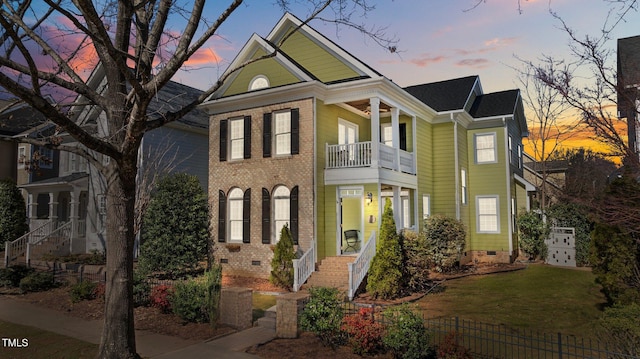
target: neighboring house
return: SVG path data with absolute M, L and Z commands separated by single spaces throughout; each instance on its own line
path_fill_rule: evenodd
M 525 180 L 531 183 L 536 187 L 535 198 L 536 204 L 531 206 L 536 208 L 540 207 L 542 192 L 541 188 L 546 176 L 545 196 L 547 197 L 545 202 L 547 205 L 557 203 L 558 197 L 565 185 L 568 168 L 568 160 L 550 160 L 543 163 L 536 160 L 531 156 L 525 152 L 523 155 L 523 162 L 524 176 Z
M 640 161 L 640 120 L 638 113 L 640 110 L 640 35 L 626 38 L 618 39 L 617 44 L 617 62 L 618 108 L 619 118 L 627 118 L 628 134 L 627 132 L 628 145 L 631 151 L 636 155 L 636 159 Z
M 45 223 L 52 222 L 51 230 L 65 223 L 70 223 L 69 237 L 70 241 L 69 246 L 73 252 L 80 253 L 105 250 L 106 240 L 106 182 L 100 173 L 85 158 L 66 151 L 52 151 L 53 161 L 49 163 L 50 170 L 41 170 L 42 176 L 36 178 L 33 173 L 20 186 L 27 194 L 28 214 L 32 230 Z M 206 114 L 195 109 L 180 120 L 145 134 L 139 152 L 139 191 L 149 191 L 150 182 L 158 177 L 169 173 L 186 172 L 197 176 L 203 188 L 207 189 L 208 143 L 208 122 Z M 169 82 L 150 104 L 149 111 L 151 118 L 158 111 L 177 108 L 200 95 L 202 91 L 174 82 Z M 105 117 L 92 107 L 72 108 L 76 123 L 98 136 L 105 136 Z M 104 77 L 99 66 L 89 78 L 89 85 L 99 89 Z M 80 145 L 71 137 L 60 133 L 64 145 Z M 27 135 L 35 136 L 40 131 L 55 128 L 52 124 L 47 127 L 33 129 Z M 97 156 L 107 163 L 110 158 Z
M 536 189 L 523 178 L 522 138 L 528 134 L 520 93 L 516 90 L 484 94 L 478 76 L 412 86 L 403 89 L 292 15 L 286 14 L 265 39 L 254 34 L 232 62 L 230 69 L 245 61 L 273 51 L 273 45 L 295 28 L 300 27 L 285 43 L 275 57 L 254 63 L 236 72 L 200 107 L 210 115 L 209 189 L 216 246 L 215 257 L 229 273 L 262 277 L 269 277 L 273 246 L 278 240 L 282 225 L 289 224 L 299 253 L 313 251 L 318 260 L 355 255 L 367 251 L 367 244 L 378 234 L 385 199 L 391 200 L 398 229 L 421 230 L 428 215 L 442 214 L 461 219 L 469 233 L 461 261 L 511 262 L 519 255 L 514 216 L 529 207 L 527 192 Z M 345 233 L 357 233 L 358 243 L 354 248 L 347 242 Z
M 39 175 L 45 178 L 49 175 L 48 164 L 44 164 L 50 160 L 54 160 L 53 155 L 50 151 L 34 146 L 7 141 L 0 141 L 0 178 L 9 178 L 18 183 L 26 183 L 29 176 L 37 179 Z M 26 131 L 41 125 L 46 122 L 43 115 L 21 101 L 9 100 L 0 100 L 0 137 L 12 137 L 17 136 Z M 30 173 L 25 172 L 25 161 L 30 161 L 35 150 L 47 159 L 43 158 L 42 165 L 42 171 Z

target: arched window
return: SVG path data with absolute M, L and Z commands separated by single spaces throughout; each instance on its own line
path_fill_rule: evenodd
M 267 77 L 263 75 L 256 75 L 250 82 L 248 90 L 251 91 L 269 87 L 269 81 Z
M 290 192 L 288 188 L 284 186 L 279 186 L 274 189 L 273 193 L 274 205 L 274 212 L 275 238 L 277 243 L 280 239 L 280 236 L 282 228 L 286 223 L 291 230 L 290 217 Z
M 243 195 L 244 195 L 242 190 L 238 188 L 235 188 L 230 191 L 228 198 L 228 206 L 229 240 L 231 242 L 243 242 Z

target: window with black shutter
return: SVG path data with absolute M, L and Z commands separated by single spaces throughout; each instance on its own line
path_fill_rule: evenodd
M 227 132 L 228 124 L 228 120 L 221 120 L 220 122 L 219 145 L 219 159 L 221 162 L 227 160 L 227 142 L 228 130 Z
M 295 108 L 291 110 L 291 154 L 299 154 L 299 108 Z
M 243 243 L 250 243 L 250 220 L 251 198 L 251 189 L 247 189 L 244 194 L 243 199 L 243 228 L 242 239 Z
M 407 149 L 407 131 L 406 123 L 400 123 L 399 126 L 399 136 L 400 144 L 399 142 L 400 149 L 404 150 L 405 152 Z
M 245 116 L 244 119 L 244 159 L 248 159 L 251 158 L 251 116 Z
M 290 193 L 290 219 L 291 223 L 290 228 L 294 243 L 294 244 L 298 244 L 299 223 L 298 219 L 299 199 L 299 193 L 298 186 L 294 186 Z
M 226 195 L 222 190 L 219 190 L 219 199 L 218 222 L 218 242 L 226 242 L 226 210 L 227 206 Z
M 272 113 L 265 113 L 263 116 L 263 157 L 268 158 L 266 157 L 271 157 L 271 151 L 272 143 L 271 139 L 272 133 L 272 120 L 271 122 L 272 117 Z
M 270 194 L 268 189 L 262 187 L 262 244 L 271 244 L 271 199 Z

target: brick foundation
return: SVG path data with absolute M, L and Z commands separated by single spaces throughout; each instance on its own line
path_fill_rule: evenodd
M 512 262 L 510 253 L 507 251 L 485 251 L 472 251 L 466 252 L 466 256 L 461 257 L 461 264 L 474 263 L 510 263 Z

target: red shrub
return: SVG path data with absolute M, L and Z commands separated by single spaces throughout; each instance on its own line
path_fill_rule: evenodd
M 93 290 L 93 297 L 97 299 L 104 299 L 105 295 L 106 287 L 105 283 L 98 283 L 94 289 Z
M 174 289 L 169 285 L 160 285 L 155 287 L 151 290 L 150 299 L 150 304 L 152 307 L 160 309 L 160 311 L 164 313 L 168 313 L 172 311 L 171 304 L 169 298 Z
M 384 329 L 383 325 L 374 321 L 372 308 L 361 308 L 358 314 L 344 316 L 341 328 L 348 336 L 348 342 L 354 353 L 359 355 L 368 354 L 372 354 L 381 351 L 383 347 L 382 340 Z
M 437 353 L 437 359 L 471 359 L 473 358 L 471 354 L 468 349 L 458 344 L 459 340 L 459 336 L 457 332 L 449 332 L 445 337 L 442 343 L 438 346 Z

